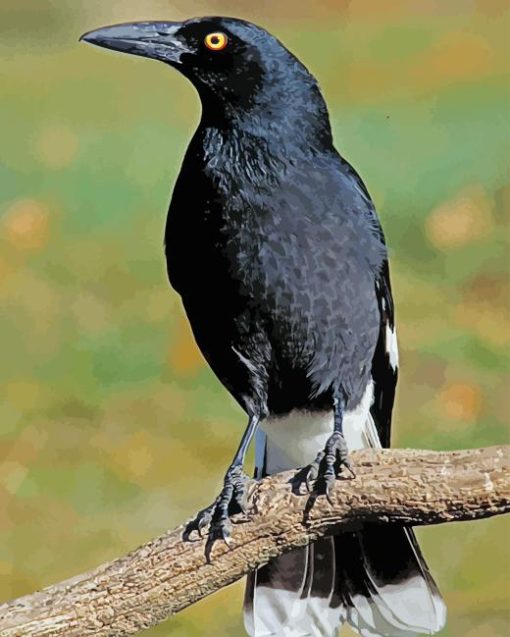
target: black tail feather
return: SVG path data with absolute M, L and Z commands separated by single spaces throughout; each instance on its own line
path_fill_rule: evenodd
M 347 621 L 362 637 L 412 637 L 439 632 L 445 622 L 445 608 L 440 595 L 424 561 L 412 530 L 391 525 L 367 525 L 362 531 L 346 533 L 322 539 L 309 546 L 286 553 L 248 576 L 245 603 L 245 624 L 250 637 L 284 637 L 291 628 L 295 636 L 333 637 L 343 621 Z

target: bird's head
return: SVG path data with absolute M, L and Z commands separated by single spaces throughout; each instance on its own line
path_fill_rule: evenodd
M 81 40 L 106 48 L 135 55 L 159 60 L 177 69 L 193 83 L 201 97 L 205 111 L 220 113 L 224 116 L 241 111 L 245 113 L 251 110 L 264 110 L 271 115 L 278 111 L 296 112 L 301 110 L 304 119 L 321 117 L 328 121 L 326 108 L 315 79 L 294 55 L 289 52 L 276 38 L 260 27 L 240 19 L 217 17 L 193 18 L 183 22 L 141 22 L 108 26 L 84 34 Z

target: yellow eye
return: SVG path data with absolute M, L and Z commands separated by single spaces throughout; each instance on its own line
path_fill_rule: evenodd
M 206 35 L 204 42 L 207 48 L 214 51 L 218 51 L 222 50 L 226 47 L 228 43 L 228 39 L 225 33 L 219 32 L 214 32 Z

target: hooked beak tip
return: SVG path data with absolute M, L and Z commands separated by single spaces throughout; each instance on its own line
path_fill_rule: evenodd
M 99 41 L 98 40 L 97 34 L 99 30 L 92 30 L 94 31 L 90 31 L 86 32 L 80 36 L 78 41 L 80 42 L 84 42 L 88 43 L 95 44 Z
M 189 51 L 185 45 L 173 36 L 182 23 L 143 22 L 135 23 L 121 24 L 104 27 L 84 33 L 78 40 L 100 47 L 175 64 L 179 63 L 181 54 Z

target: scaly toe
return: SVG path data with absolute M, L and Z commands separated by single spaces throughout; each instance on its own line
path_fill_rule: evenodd
M 320 475 L 321 464 L 322 464 L 325 455 L 325 451 L 320 451 L 316 458 L 309 466 L 305 479 L 306 490 L 310 493 L 314 491 L 316 483 Z
M 233 492 L 230 498 L 229 507 L 234 504 L 240 512 L 245 513 L 247 505 L 247 497 L 250 485 L 254 482 L 247 474 L 243 472 L 241 468 L 236 467 L 230 475 L 230 483 L 233 489 Z M 235 506 L 233 511 L 228 511 L 231 513 L 235 513 Z
M 247 487 L 244 487 L 243 490 L 235 490 L 234 493 L 233 500 L 239 509 L 242 514 L 246 514 L 247 508 L 247 494 L 248 490 Z
M 336 480 L 341 474 L 342 467 L 346 467 L 353 477 L 355 477 L 354 470 L 348 456 L 347 446 L 343 435 L 339 432 L 334 432 L 328 440 L 324 449 L 319 453 L 314 461 L 309 467 L 305 480 L 306 486 L 309 492 L 312 492 L 311 485 L 311 481 L 315 482 L 313 489 L 314 495 L 325 495 L 328 501 L 332 503 L 330 494 Z
M 215 504 L 214 504 L 199 512 L 195 518 L 187 523 L 183 532 L 182 537 L 183 541 L 190 541 L 192 533 L 195 531 L 201 539 L 202 535 L 202 530 L 210 524 L 213 514 Z
M 353 466 L 351 462 L 348 458 L 342 458 L 344 459 L 339 459 L 338 464 L 339 464 L 339 468 L 338 475 L 341 471 L 343 466 L 344 467 L 350 472 L 352 478 L 356 478 L 356 474 Z
M 211 526 L 209 536 L 209 540 L 212 544 L 217 540 L 222 540 L 227 546 L 231 547 L 231 524 L 229 518 L 221 518 L 214 522 Z

